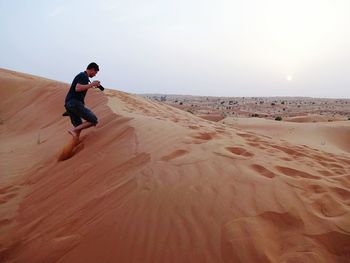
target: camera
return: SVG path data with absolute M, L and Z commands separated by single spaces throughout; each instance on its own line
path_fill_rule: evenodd
M 102 91 L 104 91 L 104 87 L 101 85 L 100 85 L 95 88 L 98 88 Z

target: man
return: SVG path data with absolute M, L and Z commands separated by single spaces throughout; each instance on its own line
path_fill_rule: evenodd
M 80 132 L 84 129 L 86 129 L 92 126 L 96 126 L 98 122 L 97 118 L 92 111 L 85 107 L 85 103 L 84 100 L 87 92 L 90 88 L 94 88 L 100 86 L 100 82 L 96 80 L 90 83 L 89 79 L 95 76 L 99 70 L 99 66 L 93 62 L 88 65 L 86 70 L 78 74 L 74 79 L 72 83 L 68 93 L 65 99 L 65 107 L 70 117 L 72 123 L 74 127 L 68 131 L 73 137 L 73 139 L 78 140 L 80 135 Z M 83 118 L 86 122 L 81 122 Z

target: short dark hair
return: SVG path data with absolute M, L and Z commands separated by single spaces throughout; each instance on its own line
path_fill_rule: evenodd
M 87 67 L 88 71 L 90 69 L 94 69 L 95 71 L 99 71 L 99 67 L 95 62 L 91 62 Z

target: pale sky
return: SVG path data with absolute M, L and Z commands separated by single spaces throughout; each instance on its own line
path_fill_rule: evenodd
M 178 0 L 174 1 L 160 0 L 97 1 L 51 0 L 14 0 L 10 1 L 0 0 L 0 67 L 41 76 L 69 83 L 73 80 L 74 76 L 85 69 L 88 63 L 94 61 L 100 65 L 100 71 L 96 78 L 106 87 L 133 93 L 157 93 L 223 96 L 298 96 L 350 98 L 350 0 Z

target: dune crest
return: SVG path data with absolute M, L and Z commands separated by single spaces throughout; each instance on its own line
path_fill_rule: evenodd
M 301 123 L 284 123 L 263 121 L 259 123 L 214 123 L 175 108 L 126 93 L 106 89 L 104 93 L 93 90 L 87 94 L 87 103 L 99 118 L 99 125 L 84 132 L 83 148 L 63 161 L 56 161 L 64 146 L 72 140 L 66 131 L 70 126 L 69 120 L 61 116 L 68 85 L 29 75 L 1 69 L 0 82 L 1 154 L 0 203 L 0 262 L 224 262 L 350 262 L 350 159 L 347 142 L 348 124 L 327 123 L 319 136 L 326 136 L 328 147 L 324 147 L 310 137 L 311 143 L 304 143 L 298 136 L 306 133 Z M 292 135 L 287 132 L 295 129 Z

